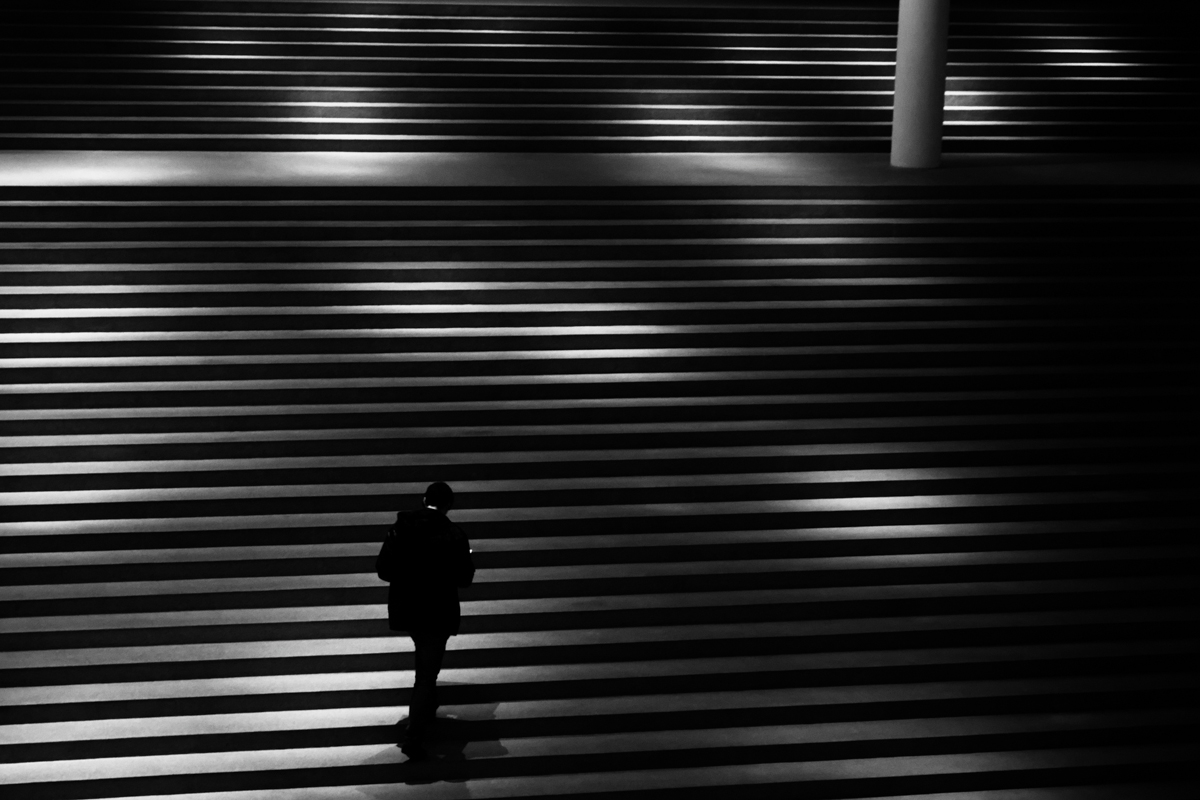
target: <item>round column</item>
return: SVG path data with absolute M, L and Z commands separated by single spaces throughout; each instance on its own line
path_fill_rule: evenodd
M 950 0 L 900 0 L 892 138 L 891 165 L 905 168 L 934 168 L 940 165 L 941 156 Z

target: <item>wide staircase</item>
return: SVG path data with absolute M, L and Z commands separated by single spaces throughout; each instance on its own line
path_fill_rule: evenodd
M 917 800 L 1186 800 L 1200 795 L 1194 770 L 1200 702 L 1195 485 L 1197 186 L 1107 182 L 886 185 L 637 185 L 608 177 L 575 185 L 211 186 L 0 186 L 0 796 L 7 800 L 360 800 L 364 798 L 885 798 Z M 186 0 L 83 6 L 52 0 L 13 11 L 0 60 L 1 148 L 661 152 L 886 151 L 895 9 L 889 4 L 223 2 Z M 964 154 L 1180 149 L 1194 140 L 1194 73 L 1171 25 L 1100 5 L 955 2 L 948 150 Z M 409 763 L 395 746 L 413 682 L 410 640 L 390 634 L 374 559 L 389 522 L 433 480 L 449 481 L 479 569 L 442 674 L 436 764 Z M 998 55 L 1023 30 L 1034 43 Z
M 898 0 L 766 1 L 497 0 L 475 3 L 332 0 L 36 0 L 12 0 L 0 36 L 0 149 L 65 149 L 677 152 L 887 152 L 889 144 Z M 1123 2 L 1060 0 L 953 0 L 948 72 L 946 150 L 951 153 L 1193 152 L 1200 133 L 1200 51 L 1195 46 L 1191 3 L 1162 0 Z
M 570 793 L 705 797 L 737 789 L 758 796 L 1185 797 L 1196 785 L 1139 794 L 1138 784 L 1184 780 L 1196 746 L 1195 523 L 1188 464 L 1194 460 L 1194 319 L 1185 275 L 1200 191 L 1168 188 L 940 188 L 823 187 L 672 189 L 578 187 L 563 189 L 10 189 L 3 194 L 6 372 L 2 780 L 10 800 L 177 795 L 211 798 L 359 797 L 507 797 Z M 454 484 L 480 569 L 443 674 L 440 774 L 404 762 L 394 744 L 412 680 L 409 640 L 389 635 L 373 559 L 391 515 L 437 478 Z M 1075 786 L 1117 785 L 1113 794 L 1058 794 Z

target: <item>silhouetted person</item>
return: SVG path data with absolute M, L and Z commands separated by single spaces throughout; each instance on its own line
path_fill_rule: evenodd
M 388 601 L 389 628 L 412 636 L 415 652 L 415 679 L 409 710 L 408 726 L 401 744 L 402 751 L 412 759 L 421 760 L 431 758 L 425 746 L 436 716 L 436 683 L 449 637 L 458 633 L 460 622 L 458 588 L 471 585 L 475 571 L 467 536 L 445 516 L 454 504 L 453 492 L 447 484 L 439 482 L 428 486 L 420 508 L 399 513 L 395 524 L 389 531 L 376 563 L 378 577 L 390 583 Z

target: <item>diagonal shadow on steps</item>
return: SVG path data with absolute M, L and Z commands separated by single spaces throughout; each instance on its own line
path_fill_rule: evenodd
M 468 706 L 455 706 L 452 711 L 444 709 L 439 711 L 433 740 L 429 744 L 429 749 L 438 760 L 425 763 L 407 760 L 399 753 L 398 746 L 385 749 L 363 763 L 364 766 L 391 765 L 386 773 L 393 784 L 416 785 L 441 782 L 452 783 L 465 783 L 468 777 L 462 768 L 468 760 L 483 758 L 494 758 L 508 755 L 508 751 L 494 735 L 497 729 L 494 724 L 499 703 L 488 701 L 487 687 L 443 682 L 442 686 L 460 686 L 468 691 L 473 702 Z M 400 790 L 361 787 L 359 791 L 370 797 L 385 798 L 395 797 Z M 471 797 L 468 787 L 463 786 L 461 794 L 453 792 L 446 797 Z M 402 729 L 407 717 L 401 719 L 397 729 Z

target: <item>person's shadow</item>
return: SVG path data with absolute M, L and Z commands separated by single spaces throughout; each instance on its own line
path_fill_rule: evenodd
M 471 759 L 486 759 L 508 755 L 507 749 L 500 743 L 495 714 L 500 703 L 488 699 L 485 687 L 441 681 L 438 686 L 439 700 L 446 704 L 439 706 L 432 736 L 426 747 L 436 760 L 424 762 L 408 760 L 395 744 L 382 749 L 379 753 L 363 762 L 363 766 L 383 767 L 388 783 L 414 785 L 442 782 L 451 783 L 466 783 L 473 771 L 468 766 Z M 390 798 L 395 796 L 393 790 L 361 786 L 360 791 L 371 797 Z M 467 787 L 462 786 L 462 793 L 446 794 L 446 798 L 471 797 Z M 396 729 L 399 734 L 408 721 L 406 717 L 401 719 Z

